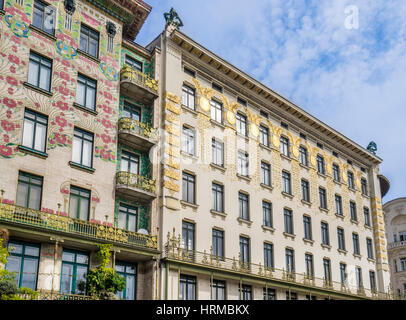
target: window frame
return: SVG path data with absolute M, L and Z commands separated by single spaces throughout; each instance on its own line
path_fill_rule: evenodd
M 31 50 L 29 55 L 29 59 L 27 75 L 27 83 L 32 86 L 44 91 L 51 93 L 52 76 L 53 70 L 53 63 L 52 59 L 47 58 L 40 54 Z M 49 87 L 45 88 L 41 87 L 41 75 L 44 69 L 46 69 L 49 71 L 48 86 Z M 38 66 L 38 70 L 36 79 L 36 83 L 34 83 L 30 82 L 30 75 L 33 71 L 32 70 L 30 74 L 31 66 L 30 68 L 31 64 L 35 64 Z M 44 63 L 47 61 L 48 65 Z
M 35 0 L 34 2 L 33 11 L 32 26 L 33 26 L 50 35 L 53 36 L 55 35 L 56 13 L 56 11 L 54 7 L 44 2 L 39 0 Z M 52 32 L 46 31 L 50 29 L 46 29 L 44 25 L 47 21 L 48 16 L 49 16 L 52 15 L 53 21 L 52 29 L 51 27 Z M 35 20 L 35 11 L 36 9 L 42 13 L 41 18 L 41 25 L 38 25 L 34 24 Z M 53 13 L 49 14 L 47 14 L 46 9 L 47 9 Z M 0 3 L 0 10 L 2 6 Z M 47 17 L 44 16 L 47 15 Z
M 76 91 L 75 104 L 83 108 L 92 112 L 96 112 L 97 98 L 97 80 L 95 80 L 80 73 L 78 73 L 77 80 L 77 86 Z M 90 109 L 87 105 L 88 94 L 88 90 L 90 87 L 90 90 L 94 89 L 94 99 Z M 78 102 L 79 98 L 79 93 L 78 86 L 80 85 L 84 87 L 84 104 L 82 104 Z
M 80 220 L 85 221 L 89 221 L 90 217 L 91 197 L 91 190 L 86 189 L 73 185 L 70 186 L 69 201 L 69 217 Z M 88 200 L 87 211 L 87 218 L 85 219 L 81 219 L 80 214 L 81 216 L 81 206 L 82 200 Z M 72 197 L 77 198 L 78 200 L 78 205 L 76 209 L 76 212 L 74 216 L 71 215 L 71 205 Z M 78 194 L 74 193 L 71 192 L 73 191 L 78 192 Z M 89 196 L 87 197 L 81 194 L 86 194 Z
M 94 144 L 94 134 L 77 127 L 74 127 L 74 129 L 73 140 L 77 139 L 80 140 L 80 162 L 77 162 L 73 160 L 75 151 L 74 145 L 74 141 L 73 141 L 72 152 L 72 162 L 81 166 L 83 166 L 89 168 L 93 168 L 93 164 Z M 91 143 L 91 153 L 89 154 L 90 164 L 91 165 L 87 165 L 83 163 L 84 147 L 83 149 L 84 143 L 85 141 Z M 87 135 L 92 137 L 91 139 L 85 136 L 87 136 Z
M 183 82 L 182 89 L 182 105 L 190 109 L 195 111 L 196 109 L 196 92 L 195 88 L 192 87 L 184 83 Z M 193 99 L 190 98 L 193 97 Z
M 82 23 L 81 24 L 80 29 L 79 42 L 79 47 L 80 51 L 81 51 L 92 57 L 97 59 L 99 58 L 100 42 L 100 33 L 92 28 Z M 96 55 L 91 54 L 89 49 L 90 45 L 90 40 L 97 40 L 97 41 Z M 85 50 L 82 49 L 82 35 L 87 37 L 86 41 L 87 45 Z M 96 38 L 94 35 L 97 35 L 97 39 Z
M 42 204 L 43 189 L 44 179 L 42 176 L 35 175 L 27 172 L 21 171 L 19 171 L 18 174 L 17 190 L 16 199 L 16 205 L 19 206 L 26 208 L 37 210 L 41 210 Z M 39 192 L 39 206 L 37 207 L 32 208 L 28 205 L 30 205 L 31 197 L 31 190 L 32 186 L 37 187 L 39 187 L 40 191 Z M 19 201 L 20 197 L 21 191 L 19 192 L 21 185 L 27 185 L 28 189 L 27 190 L 27 194 L 24 202 L 24 206 L 20 205 L 21 202 Z M 33 183 L 32 181 L 33 179 L 37 181 L 39 182 L 37 183 Z M 27 181 L 21 177 L 29 178 L 28 179 L 28 181 Z
M 196 204 L 196 175 L 183 171 L 182 174 L 182 201 L 193 204 Z M 189 195 L 191 195 L 192 199 L 190 199 Z M 185 191 L 186 193 L 186 199 L 185 196 Z
M 38 151 L 44 153 L 46 152 L 47 148 L 46 144 L 48 135 L 48 116 L 38 113 L 29 109 L 25 109 L 24 112 L 24 116 L 22 138 L 21 145 L 27 148 Z M 41 150 L 35 148 L 37 138 L 36 135 L 37 127 L 38 125 L 42 125 L 45 129 L 45 134 L 43 142 L 42 140 L 43 149 Z M 33 123 L 33 127 L 32 142 L 30 146 L 24 144 L 25 137 L 26 133 L 26 122 L 30 121 Z M 31 118 L 27 116 L 30 114 Z

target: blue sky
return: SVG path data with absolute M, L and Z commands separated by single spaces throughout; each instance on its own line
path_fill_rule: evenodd
M 377 155 L 384 160 L 379 171 L 391 181 L 391 189 L 383 199 L 384 203 L 395 198 L 406 196 L 406 41 L 406 1 L 392 0 L 255 0 L 251 1 L 235 0 L 208 0 L 204 1 L 178 0 L 146 0 L 153 8 L 136 41 L 142 45 L 149 44 L 163 29 L 165 23 L 163 13 L 174 7 L 184 24 L 183 32 L 202 45 L 296 104 L 305 110 L 359 144 L 366 147 L 371 140 L 376 141 L 378 148 Z M 358 28 L 348 28 L 348 21 L 356 11 L 345 11 L 355 7 L 358 14 Z

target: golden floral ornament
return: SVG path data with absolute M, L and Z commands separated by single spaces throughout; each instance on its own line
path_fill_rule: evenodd
M 232 125 L 234 125 L 236 123 L 236 119 L 235 115 L 232 111 L 228 110 L 227 110 L 226 114 L 226 118 L 228 122 Z
M 252 122 L 249 127 L 250 127 L 250 131 L 251 133 L 254 137 L 258 137 L 259 133 L 259 129 L 257 125 L 256 124 L 252 124 Z
M 210 103 L 208 99 L 206 97 L 202 96 L 201 98 L 200 96 L 200 106 L 203 111 L 208 112 L 210 109 Z

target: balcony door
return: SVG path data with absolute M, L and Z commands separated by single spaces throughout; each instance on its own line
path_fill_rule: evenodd
M 121 171 L 122 171 L 138 175 L 139 173 L 140 162 L 140 158 L 139 155 L 131 153 L 124 151 L 122 151 L 121 160 Z
M 137 121 L 141 121 L 141 108 L 140 108 L 137 106 L 126 101 L 124 102 L 123 111 L 123 117 L 129 118 Z

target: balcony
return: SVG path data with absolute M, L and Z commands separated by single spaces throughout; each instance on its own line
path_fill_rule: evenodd
M 120 195 L 125 197 L 131 199 L 137 200 L 142 203 L 147 203 L 151 201 L 156 198 L 156 181 L 147 177 L 139 175 L 125 171 L 118 171 L 116 174 L 116 190 Z
M 141 151 L 147 151 L 158 142 L 158 130 L 148 125 L 133 119 L 124 117 L 118 120 L 118 135 L 121 143 L 128 145 Z
M 143 234 L 87 221 L 72 218 L 55 213 L 46 212 L 25 208 L 9 204 L 0 203 L 0 223 L 26 227 L 37 231 L 74 237 L 87 239 L 104 242 L 108 242 L 117 245 L 129 246 L 130 247 L 156 251 L 158 248 L 156 237 Z
M 368 289 L 359 290 L 357 285 L 352 286 L 348 284 L 343 285 L 341 282 L 327 281 L 324 278 L 310 277 L 304 273 L 298 273 L 276 268 L 267 268 L 260 264 L 243 262 L 238 258 L 232 258 L 219 257 L 205 251 L 201 252 L 193 250 L 188 250 L 181 247 L 181 242 L 180 237 L 171 237 L 168 233 L 168 240 L 165 246 L 164 255 L 164 259 L 172 262 L 186 264 L 190 267 L 193 265 L 197 269 L 202 268 L 211 270 L 214 272 L 229 273 L 231 277 L 236 276 L 245 278 L 248 283 L 248 278 L 252 279 L 255 284 L 258 280 L 272 282 L 280 286 L 289 286 L 293 291 L 295 287 L 300 291 L 309 291 L 307 290 L 318 291 L 324 295 L 335 295 L 343 299 L 392 299 L 392 295 L 388 293 L 372 291 Z
M 396 248 L 402 248 L 406 249 L 406 241 L 398 241 L 396 242 L 392 242 L 388 244 L 387 249 L 390 250 Z
M 126 65 L 120 70 L 120 82 L 122 93 L 124 93 L 128 96 L 135 98 L 142 103 L 148 104 L 158 97 L 158 81 L 152 78 L 148 75 Z

